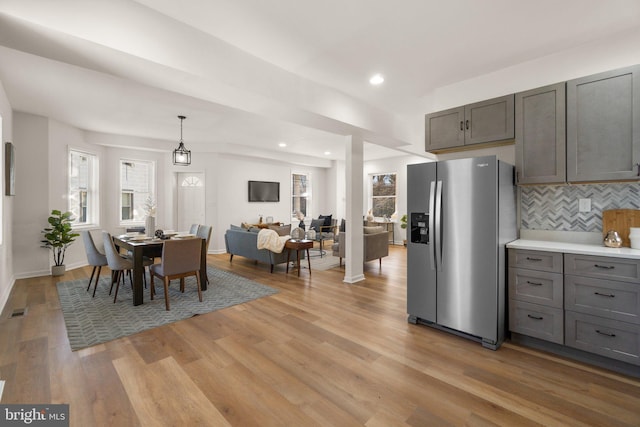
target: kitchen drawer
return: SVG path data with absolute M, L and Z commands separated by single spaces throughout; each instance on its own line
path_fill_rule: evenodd
M 565 345 L 620 360 L 640 366 L 640 329 L 638 325 L 570 311 L 565 311 Z
M 509 268 L 509 298 L 521 301 L 544 305 L 556 308 L 563 308 L 563 275 L 560 273 L 552 273 L 543 271 L 515 268 Z
M 517 249 L 509 249 L 509 267 L 514 267 L 531 269 L 559 273 L 563 273 L 563 254 L 555 252 L 534 251 Z
M 577 275 L 593 277 L 599 277 L 612 280 L 617 280 L 637 283 L 640 284 L 640 260 L 631 259 L 571 254 L 565 254 L 564 261 L 565 274 Z
M 640 324 L 640 284 L 607 280 L 579 276 L 565 275 L 565 309 L 578 312 L 585 313 L 636 324 Z
M 563 335 L 564 331 L 563 318 L 563 309 L 547 307 L 542 305 L 513 300 L 509 300 L 509 330 L 515 332 L 560 344 L 563 344 Z

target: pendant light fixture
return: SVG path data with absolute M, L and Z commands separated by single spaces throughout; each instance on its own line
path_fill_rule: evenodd
M 180 119 L 180 135 L 179 146 L 173 152 L 173 164 L 175 165 L 186 166 L 190 165 L 191 161 L 191 151 L 186 149 L 183 142 L 182 123 L 186 117 L 181 115 L 177 117 Z

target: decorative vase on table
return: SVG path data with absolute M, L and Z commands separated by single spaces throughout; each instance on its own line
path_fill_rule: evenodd
M 145 222 L 145 232 L 146 236 L 150 237 L 154 237 L 155 235 L 155 217 L 153 216 L 147 216 Z

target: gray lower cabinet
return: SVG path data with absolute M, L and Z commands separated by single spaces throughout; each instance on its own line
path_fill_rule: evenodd
M 623 258 L 513 249 L 509 249 L 509 329 L 513 332 L 559 344 L 640 366 L 640 260 Z
M 509 304 L 509 329 L 514 332 L 560 344 L 564 344 L 563 299 L 563 272 L 562 254 L 558 253 L 509 249 L 509 283 L 508 288 Z
M 567 107 L 567 182 L 578 182 L 640 179 L 639 173 L 640 159 L 640 66 L 634 66 L 567 81 L 566 87 Z
M 464 106 L 425 115 L 425 150 L 429 152 L 458 148 L 478 144 L 510 140 L 514 140 L 514 94 L 475 103 Z
M 631 363 L 640 366 L 640 260 L 586 255 L 565 254 L 564 302 L 565 316 L 565 345 Z
M 566 103 L 565 88 L 565 82 L 560 83 L 515 94 L 515 128 L 516 178 L 518 184 L 539 184 L 562 183 L 566 182 L 566 120 L 565 107 Z

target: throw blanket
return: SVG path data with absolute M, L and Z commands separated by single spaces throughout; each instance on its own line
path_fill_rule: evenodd
M 279 236 L 275 230 L 267 229 L 261 229 L 258 234 L 257 239 L 257 249 L 267 249 L 273 251 L 271 252 L 280 253 L 283 251 L 286 241 L 290 239 L 290 235 L 283 236 Z

